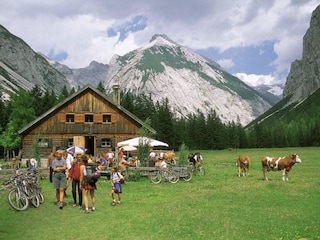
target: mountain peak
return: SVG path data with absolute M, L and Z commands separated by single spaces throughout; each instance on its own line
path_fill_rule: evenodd
M 155 34 L 151 39 L 145 48 L 147 48 L 151 47 L 155 45 L 176 46 L 177 44 L 177 43 L 170 39 L 167 35 L 163 34 Z
M 111 62 L 106 81 L 106 90 L 109 94 L 113 85 L 118 84 L 124 93 L 129 92 L 134 95 L 145 94 L 151 96 L 154 103 L 163 101 L 161 99 L 168 99 L 171 108 L 177 117 L 187 117 L 189 114 L 201 112 L 206 116 L 214 109 L 223 122 L 239 122 L 244 125 L 248 123 L 271 107 L 271 104 L 264 99 L 253 89 L 246 85 L 238 79 L 205 59 L 184 46 L 178 44 L 171 40 L 165 35 L 156 34 L 146 46 L 126 54 L 118 57 Z
M 171 43 L 176 44 L 176 42 L 175 42 L 168 37 L 167 35 L 163 34 L 157 34 L 153 35 L 153 36 L 149 42 L 151 43 L 151 42 L 159 40 L 161 41 L 161 39 L 163 39 Z

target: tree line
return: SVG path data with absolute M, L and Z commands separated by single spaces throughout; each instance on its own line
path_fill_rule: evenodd
M 189 149 L 218 150 L 222 149 L 277 147 L 320 146 L 320 110 L 316 103 L 312 112 L 318 113 L 317 117 L 303 116 L 297 119 L 292 117 L 287 120 L 274 119 L 273 121 L 266 123 L 258 123 L 246 130 L 239 122 L 222 123 L 217 113 L 213 110 L 206 116 L 201 112 L 191 113 L 184 117 L 177 117 L 171 109 L 169 101 L 165 98 L 160 101 L 154 103 L 150 97 L 145 95 L 140 95 L 136 96 L 130 93 L 121 93 L 121 105 L 140 119 L 144 121 L 148 120 L 149 125 L 156 130 L 155 138 L 168 143 L 171 148 L 178 150 L 182 144 Z M 3 95 L 0 104 L 0 153 L 4 154 L 6 150 L 18 150 L 21 144 L 21 140 L 17 133 L 22 128 L 35 119 L 75 92 L 75 88 L 68 91 L 65 86 L 58 95 L 52 91 L 44 91 L 36 85 L 32 90 L 28 91 L 22 89 L 10 95 L 10 100 L 5 101 Z M 101 82 L 96 88 L 101 92 L 106 93 Z
M 192 113 L 183 118 L 178 118 L 171 110 L 168 99 L 164 99 L 160 102 L 153 103 L 150 97 L 143 95 L 135 96 L 129 93 L 121 95 L 121 102 L 124 107 L 141 119 L 151 118 L 151 125 L 157 132 L 155 137 L 166 142 L 175 149 L 179 149 L 179 146 L 184 143 L 189 149 L 195 149 L 212 150 L 246 148 L 273 148 L 296 147 L 320 146 L 320 106 L 318 103 L 318 94 L 303 103 L 300 108 L 291 109 L 283 113 L 283 116 L 276 116 L 262 122 L 258 122 L 254 124 L 249 128 L 243 126 L 238 122 L 223 123 L 217 114 L 213 109 L 206 117 L 202 112 Z

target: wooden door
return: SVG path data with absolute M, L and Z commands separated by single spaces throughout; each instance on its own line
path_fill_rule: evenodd
M 74 136 L 73 139 L 74 146 L 85 147 L 85 137 L 83 136 Z

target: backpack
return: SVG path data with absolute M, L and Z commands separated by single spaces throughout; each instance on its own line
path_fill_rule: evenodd
M 100 173 L 96 170 L 96 168 L 94 164 L 87 164 L 85 165 L 86 173 L 87 173 L 86 178 L 88 183 L 91 184 L 91 185 L 96 183 L 100 177 Z
M 69 174 L 70 178 L 77 180 L 81 179 L 80 178 L 80 164 L 77 162 L 73 162 L 72 165 L 71 169 Z

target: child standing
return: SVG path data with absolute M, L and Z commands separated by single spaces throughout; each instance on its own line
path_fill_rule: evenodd
M 113 167 L 112 170 L 112 172 L 110 176 L 110 179 L 112 187 L 111 192 L 112 200 L 112 204 L 113 206 L 117 204 L 120 205 L 121 199 L 121 197 L 122 189 L 120 180 L 125 178 L 123 176 L 120 172 L 119 172 L 117 167 Z M 115 194 L 117 194 L 118 198 L 118 199 L 117 203 L 115 199 Z

